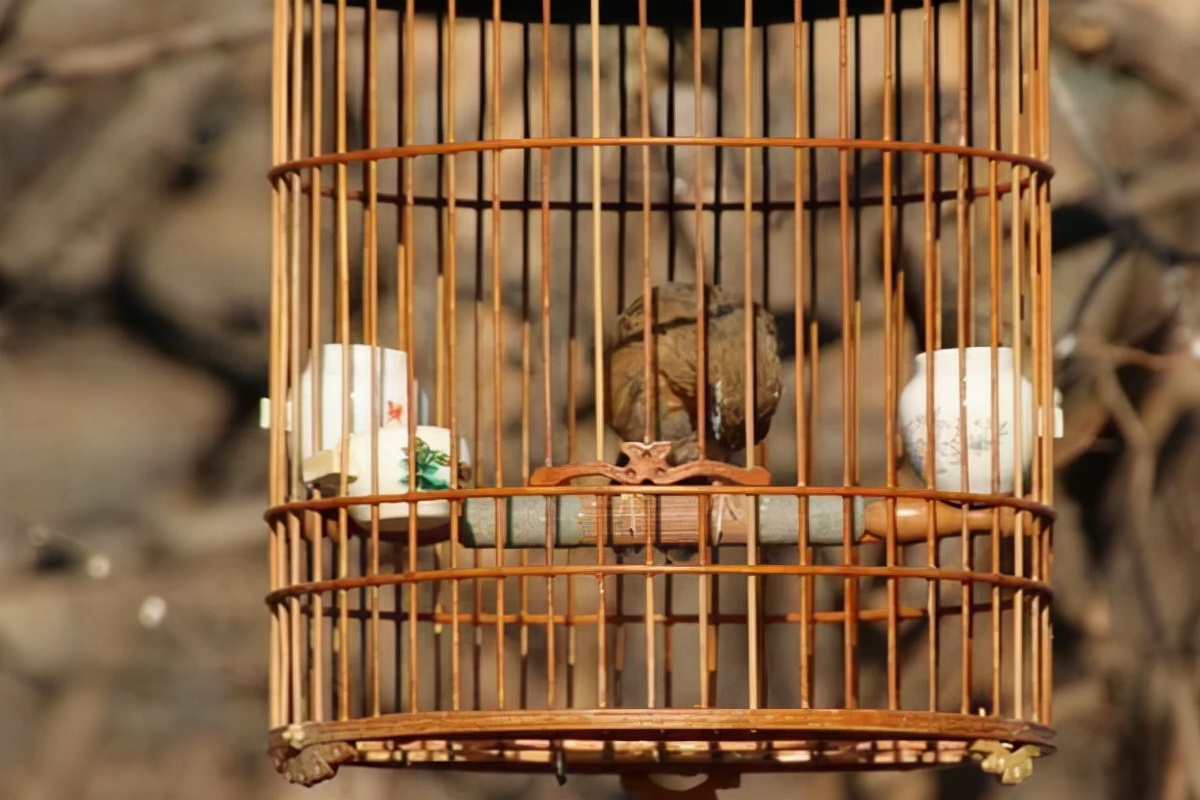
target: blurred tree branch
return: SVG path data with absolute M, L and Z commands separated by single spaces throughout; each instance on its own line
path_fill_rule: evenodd
M 1200 84 L 1194 77 L 1200 73 L 1200 48 L 1196 47 L 1196 32 L 1200 23 L 1200 6 L 1193 2 L 1169 0 L 1054 0 L 1051 4 L 1052 28 L 1057 39 L 1082 56 L 1103 61 L 1136 74 L 1188 103 L 1195 114 L 1200 117 Z
M 113 117 L 89 139 L 87 147 L 59 159 L 15 198 L 10 198 L 9 212 L 0 221 L 0 239 L 6 243 L 0 274 L 25 286 L 25 293 L 49 286 L 74 291 L 94 288 L 111 264 L 130 222 L 158 196 L 158 187 L 191 146 L 193 122 L 199 109 L 209 102 L 214 88 L 230 66 L 216 54 L 198 56 L 151 71 Z
M 128 74 L 172 56 L 217 50 L 263 39 L 271 35 L 271 20 L 267 18 L 237 19 L 229 23 L 199 22 L 170 31 L 150 33 L 73 49 L 12 58 L 0 62 L 0 95 L 48 82 L 67 82 Z

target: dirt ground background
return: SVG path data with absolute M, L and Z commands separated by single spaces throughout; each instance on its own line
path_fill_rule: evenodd
M 615 779 L 572 778 L 563 790 L 549 777 L 435 775 L 350 769 L 313 791 L 287 785 L 265 755 L 266 703 L 266 437 L 257 427 L 257 399 L 265 393 L 269 244 L 269 3 L 262 0 L 0 0 L 0 796 L 17 800 L 242 800 L 413 797 L 623 797 Z M 907 776 L 748 778 L 734 797 L 767 791 L 819 798 L 1051 798 L 1200 800 L 1200 383 L 1200 5 L 1192 0 L 1053 0 L 1055 61 L 1071 103 L 1056 106 L 1054 142 L 1057 336 L 1067 344 L 1057 375 L 1067 399 L 1068 435 L 1059 448 L 1061 514 L 1056 549 L 1056 712 L 1060 753 L 1037 763 L 1035 780 L 1005 791 L 971 771 Z M 1113 262 L 1095 293 L 1084 292 L 1107 261 Z

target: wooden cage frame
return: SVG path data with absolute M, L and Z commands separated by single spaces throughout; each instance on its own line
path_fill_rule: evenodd
M 1028 775 L 1032 757 L 1051 750 L 1050 580 L 1055 409 L 1049 328 L 1048 0 L 772 0 L 665 2 L 658 0 L 276 0 L 270 404 L 270 748 L 282 773 L 306 785 L 331 777 L 340 763 L 618 773 L 638 792 L 650 773 L 709 773 L 712 790 L 748 771 L 921 767 L 977 759 L 1008 782 Z M 691 277 L 698 379 L 692 419 L 706 420 L 729 404 L 703 382 L 718 357 L 740 363 L 745 408 L 759 400 L 755 302 L 777 315 L 785 405 L 766 438 L 736 459 L 673 464 L 651 418 L 640 437 L 613 437 L 608 325 L 634 297 Z M 990 448 L 991 491 L 969 490 L 966 457 L 957 490 L 906 473 L 898 407 L 912 355 L 938 351 L 965 370 L 969 353 L 982 354 L 993 416 L 978 440 Z M 1014 415 L 1015 488 L 1002 492 L 1001 348 L 1015 360 L 1012 404 L 1027 385 L 1033 416 Z M 723 357 L 711 341 L 705 283 L 740 294 L 741 340 Z M 656 386 L 658 329 L 648 313 L 640 324 L 646 386 Z M 383 461 L 413 453 L 400 491 L 385 491 Z M 447 471 L 446 485 L 420 486 L 416 465 Z M 939 434 L 928 433 L 924 463 L 945 459 Z M 423 459 L 436 430 L 446 430 L 446 452 Z M 716 428 L 696 424 L 699 450 L 708 454 Z M 751 414 L 743 414 L 746 441 L 761 437 Z M 935 372 L 922 397 L 933 420 Z M 960 408 L 976 383 L 958 380 Z

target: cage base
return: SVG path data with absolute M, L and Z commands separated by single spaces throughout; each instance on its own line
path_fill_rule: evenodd
M 605 773 L 694 774 L 856 770 L 900 770 L 953 766 L 974 757 L 1008 783 L 1011 776 L 1027 777 L 1033 756 L 1050 753 L 1053 730 L 1040 724 L 995 717 L 933 712 L 819 709 L 799 710 L 672 709 L 635 711 L 604 709 L 600 710 L 491 712 L 425 712 L 385 715 L 364 720 L 297 723 L 271 732 L 270 747 L 280 772 L 294 782 L 310 785 L 332 777 L 340 764 L 558 773 L 561 780 L 569 773 Z

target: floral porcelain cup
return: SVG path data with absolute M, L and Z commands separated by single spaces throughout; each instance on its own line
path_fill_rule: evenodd
M 372 435 L 370 431 L 352 434 L 347 440 L 346 471 L 348 496 L 404 494 L 409 492 L 410 470 L 415 467 L 415 487 L 418 492 L 450 489 L 452 481 L 449 428 L 420 425 L 416 429 L 414 456 L 409 453 L 409 433 L 406 427 L 390 426 L 376 429 L 377 467 L 372 452 Z M 320 485 L 331 494 L 339 492 L 343 455 L 339 445 L 305 462 L 304 482 Z M 379 504 L 379 519 L 381 531 L 407 530 L 410 504 L 404 502 Z M 447 499 L 417 502 L 418 527 L 431 527 L 448 522 L 451 504 Z M 361 504 L 349 506 L 349 515 L 364 528 L 371 525 L 372 505 Z M 465 442 L 460 439 L 459 455 L 460 475 L 470 462 Z
M 916 355 L 913 375 L 898 399 L 898 424 L 910 464 L 923 479 L 930 480 L 927 463 L 929 430 L 933 429 L 933 482 L 935 489 L 960 492 L 1010 494 L 1014 492 L 1019 443 L 1020 470 L 1027 470 L 1032 460 L 1034 433 L 1032 384 L 1014 371 L 1012 348 L 996 348 L 996 370 L 997 416 L 993 420 L 992 395 L 992 348 L 972 347 L 964 349 L 965 369 L 960 369 L 958 348 L 949 348 Z M 931 425 L 927 419 L 928 355 L 933 358 L 933 394 L 934 418 Z M 964 485 L 962 469 L 964 453 L 968 476 Z M 1015 395 L 1019 392 L 1019 420 Z

